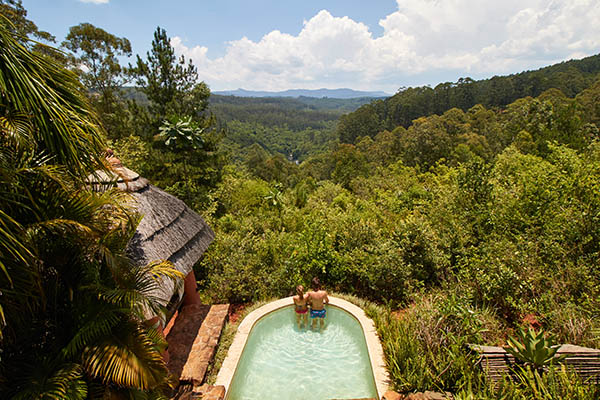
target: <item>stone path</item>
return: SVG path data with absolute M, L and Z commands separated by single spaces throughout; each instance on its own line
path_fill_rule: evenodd
M 192 304 L 182 308 L 176 317 L 175 321 L 166 338 L 169 345 L 169 353 L 170 359 L 168 365 L 170 371 L 181 381 L 190 383 L 194 386 L 200 386 L 203 382 L 207 367 L 213 358 L 223 327 L 228 315 L 229 305 L 225 304 L 211 306 L 198 304 Z

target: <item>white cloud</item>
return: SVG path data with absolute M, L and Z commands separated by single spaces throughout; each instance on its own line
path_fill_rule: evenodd
M 109 3 L 109 0 L 79 0 L 80 2 L 87 3 L 101 4 L 105 4 Z
M 479 0 L 397 0 L 399 10 L 379 20 L 384 34 L 375 38 L 366 25 L 346 17 L 335 17 L 324 9 L 304 23 L 303 30 L 296 36 L 278 31 L 270 32 L 257 42 L 244 38 L 230 42 L 224 56 L 211 60 L 207 55 L 208 48 L 201 46 L 187 47 L 179 37 L 173 37 L 172 43 L 178 53 L 192 58 L 198 67 L 201 76 L 213 89 L 236 88 L 278 90 L 290 88 L 349 87 L 360 89 L 382 89 L 392 92 L 408 82 L 423 80 L 443 73 L 464 76 L 472 74 L 483 76 L 512 72 L 550 64 L 562 60 L 599 53 L 600 46 L 600 3 L 596 0 L 504 0 L 500 2 L 483 2 Z

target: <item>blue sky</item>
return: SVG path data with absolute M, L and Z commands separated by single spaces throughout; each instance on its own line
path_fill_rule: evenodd
M 346 87 L 362 90 L 382 90 L 393 94 L 399 87 L 438 83 L 467 76 L 477 79 L 535 68 L 574 58 L 600 53 L 600 3 L 596 0 L 384 0 L 256 0 L 252 1 L 226 0 L 22 0 L 30 18 L 42 29 L 54 34 L 60 42 L 70 27 L 82 22 L 88 22 L 131 41 L 134 53 L 144 54 L 149 49 L 153 33 L 157 26 L 165 27 L 177 52 L 191 58 L 197 66 L 201 78 L 214 90 L 242 88 L 256 90 L 282 90 L 296 88 Z

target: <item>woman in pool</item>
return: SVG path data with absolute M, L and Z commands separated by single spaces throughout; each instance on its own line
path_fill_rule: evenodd
M 302 285 L 298 285 L 296 288 L 297 295 L 293 297 L 295 308 L 296 323 L 297 323 L 299 330 L 301 327 L 301 325 L 308 326 L 308 313 L 307 294 L 304 294 L 304 289 Z

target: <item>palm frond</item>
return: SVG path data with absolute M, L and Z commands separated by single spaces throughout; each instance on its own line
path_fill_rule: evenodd
M 54 234 L 67 232 L 67 233 L 83 235 L 87 236 L 93 233 L 92 229 L 88 226 L 80 222 L 74 220 L 68 219 L 54 219 L 42 221 L 32 224 L 27 227 L 27 230 L 33 230 L 35 231 L 42 230 L 48 233 L 54 233 Z
M 6 325 L 6 321 L 2 305 L 0 303 L 0 341 L 2 341 L 3 337 L 2 330 L 5 326 Z
M 165 279 L 173 281 L 177 285 L 182 285 L 184 276 L 181 272 L 176 269 L 170 261 L 157 261 L 144 266 L 130 265 L 128 269 L 122 269 L 116 270 L 115 282 L 117 286 L 113 288 L 109 288 L 101 292 L 101 297 L 106 301 L 116 306 L 122 307 L 126 307 L 132 310 L 133 314 L 143 319 L 148 314 L 160 315 L 164 311 L 163 300 L 160 296 L 162 282 Z
M 48 371 L 46 365 L 36 368 L 33 375 L 28 379 L 26 388 L 12 397 L 13 400 L 84 400 L 87 396 L 87 385 L 83 377 L 82 370 L 80 366 L 76 364 L 67 364 L 62 366 L 57 371 Z
M 94 315 L 93 318 L 80 328 L 72 339 L 62 351 L 62 354 L 65 359 L 69 359 L 77 357 L 85 347 L 99 339 L 107 336 L 111 333 L 113 328 L 122 320 L 123 314 L 117 310 L 109 309 Z
M 26 263 L 29 258 L 33 256 L 30 251 L 19 239 L 17 232 L 22 231 L 20 224 L 3 211 L 0 209 L 0 255 L 0 268 L 12 286 L 12 281 L 5 264 L 5 257 L 9 256 L 20 262 Z
M 8 110 L 7 114 L 3 116 L 0 116 L 0 130 L 8 141 L 12 141 L 18 148 L 33 148 L 35 145 L 32 139 L 33 130 L 33 126 L 31 123 L 29 115 L 25 113 L 13 110 Z
M 30 329 L 31 321 L 31 317 L 34 311 L 44 307 L 45 298 L 41 285 L 41 278 L 33 257 L 26 263 L 21 262 L 9 257 L 5 258 L 4 255 L 0 255 L 0 259 L 7 268 L 10 274 L 10 281 L 4 274 L 0 274 L 0 302 L 2 309 L 0 320 L 0 336 L 3 341 L 10 340 L 18 335 L 21 329 Z
M 172 263 L 168 261 L 156 261 L 148 264 L 141 269 L 144 274 L 144 276 L 148 275 L 152 277 L 152 279 L 157 280 L 161 278 L 166 278 L 171 279 L 175 281 L 185 278 L 184 274 L 176 269 Z
M 83 353 L 83 365 L 86 373 L 108 385 L 113 385 L 144 390 L 150 390 L 164 384 L 168 371 L 160 353 L 156 350 L 152 341 L 138 324 L 130 322 L 119 325 L 113 331 L 113 335 L 86 348 Z
M 29 51 L 7 27 L 11 24 L 4 16 L 0 16 L 0 81 L 0 91 L 2 95 L 1 114 L 5 115 L 11 112 L 27 113 L 31 118 L 32 125 L 36 127 L 34 131 L 34 140 L 41 145 L 41 149 L 55 156 L 60 164 L 68 165 L 82 180 L 89 173 L 103 165 L 102 152 L 105 148 L 102 138 L 102 130 L 95 115 L 85 97 L 83 89 L 75 74 L 65 69 L 55 61 L 36 52 Z
M 166 350 L 168 344 L 164 335 L 162 332 L 155 328 L 149 327 L 151 328 L 148 328 L 146 333 L 149 339 L 154 343 L 155 349 L 162 353 L 162 352 Z

